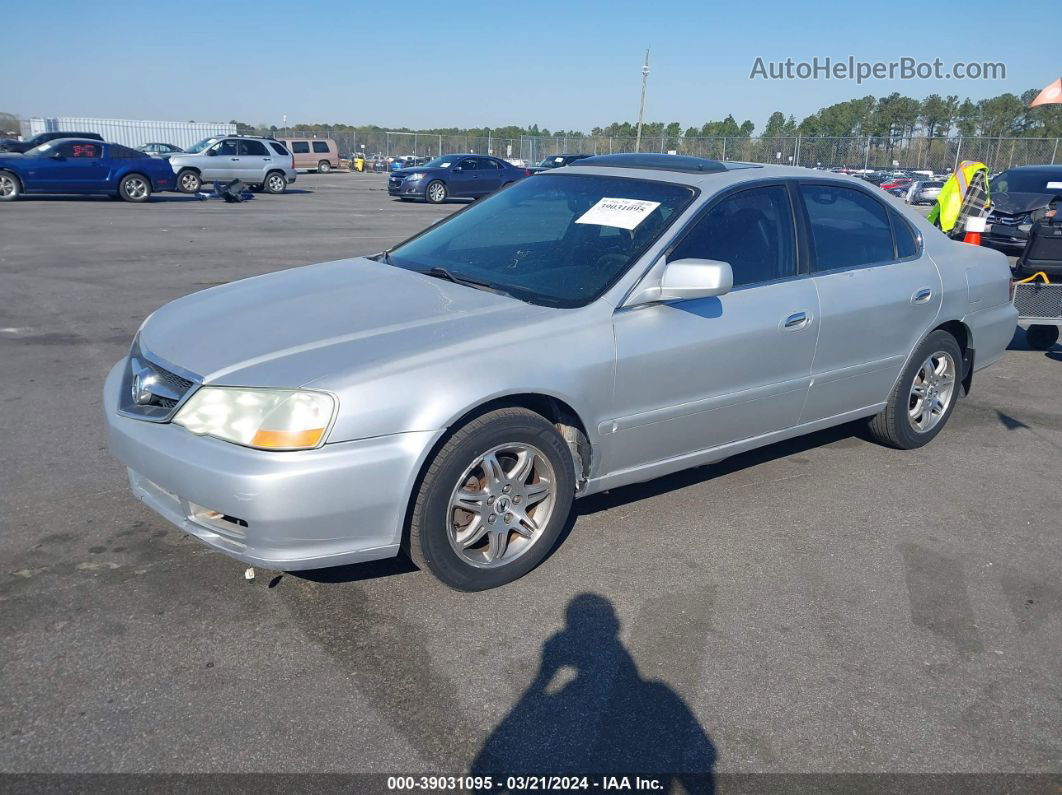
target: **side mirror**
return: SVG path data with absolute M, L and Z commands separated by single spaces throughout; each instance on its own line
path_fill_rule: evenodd
M 733 275 L 730 263 L 715 260 L 691 258 L 686 258 L 666 263 L 658 286 L 648 286 L 634 294 L 627 303 L 627 306 L 664 301 L 687 300 L 719 296 L 729 293 L 733 286 Z
M 215 156 L 219 155 L 217 149 L 208 149 L 206 152 L 207 156 Z
M 452 168 L 453 172 L 458 173 L 462 171 L 463 170 L 461 166 L 459 165 Z
M 50 158 L 56 160 L 61 160 L 65 159 L 63 155 L 57 150 L 49 155 Z

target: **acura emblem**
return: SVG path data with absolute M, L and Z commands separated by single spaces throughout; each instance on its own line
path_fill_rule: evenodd
M 154 396 L 152 389 L 158 382 L 158 376 L 148 368 L 140 368 L 134 372 L 131 384 L 131 395 L 134 402 L 139 405 L 147 405 L 151 403 Z

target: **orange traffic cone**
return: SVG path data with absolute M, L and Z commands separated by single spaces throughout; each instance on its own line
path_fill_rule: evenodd
M 981 232 L 967 231 L 962 242 L 980 246 L 981 244 Z
M 986 225 L 986 220 L 982 217 L 973 217 L 967 219 L 965 225 L 965 235 L 962 242 L 980 246 L 981 244 L 981 234 L 984 230 Z

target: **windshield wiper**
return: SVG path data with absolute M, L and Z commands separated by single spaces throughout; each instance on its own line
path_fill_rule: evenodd
M 511 297 L 515 297 L 506 291 L 490 283 L 477 281 L 466 278 L 462 276 L 458 276 L 445 268 L 440 266 L 434 266 L 429 269 L 421 272 L 432 277 L 444 279 L 460 285 L 466 286 Z

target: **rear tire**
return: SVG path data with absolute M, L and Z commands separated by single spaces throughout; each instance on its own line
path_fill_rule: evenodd
M 17 176 L 9 172 L 0 172 L 0 201 L 14 201 L 22 194 L 22 187 L 20 181 Z
M 869 432 L 880 443 L 900 449 L 915 449 L 928 443 L 943 429 L 956 405 L 961 388 L 963 355 L 955 337 L 944 331 L 938 330 L 932 332 L 919 344 L 897 382 L 884 409 L 869 421 Z
M 1050 325 L 1038 324 L 1029 326 L 1026 332 L 1026 340 L 1030 347 L 1036 350 L 1042 351 L 1046 351 L 1053 347 L 1060 337 L 1059 327 Z
M 202 187 L 202 179 L 198 173 L 189 169 L 185 169 L 180 172 L 177 177 L 177 184 L 180 191 L 187 194 L 193 194 L 199 192 Z
M 133 203 L 143 203 L 149 200 L 152 192 L 150 181 L 142 175 L 138 174 L 128 174 L 120 181 L 118 189 L 118 195 L 122 200 Z
M 575 476 L 571 453 L 555 427 L 541 415 L 522 408 L 504 408 L 484 414 L 457 430 L 430 461 L 413 498 L 407 549 L 412 560 L 450 587 L 465 591 L 478 591 L 505 585 L 528 573 L 546 557 L 567 522 L 574 496 Z
M 274 171 L 267 174 L 263 186 L 264 190 L 268 193 L 273 194 L 281 194 L 286 191 L 287 183 L 286 179 L 282 173 L 278 171 Z
M 331 165 L 329 161 L 320 161 L 317 168 L 318 173 L 324 174 L 331 172 Z

